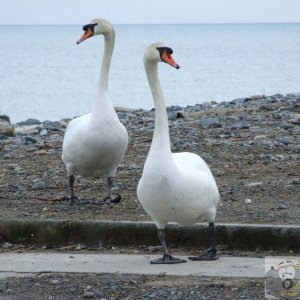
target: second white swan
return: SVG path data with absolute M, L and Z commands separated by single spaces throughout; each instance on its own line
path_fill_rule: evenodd
M 160 43 L 151 44 L 145 51 L 144 60 L 144 65 L 152 94 L 155 108 L 155 126 L 154 133 L 150 149 L 144 166 L 143 173 L 138 185 L 137 192 L 138 198 L 146 212 L 151 216 L 158 229 L 158 236 L 163 248 L 163 257 L 150 262 L 156 264 L 168 264 L 185 262 L 185 260 L 173 257 L 168 251 L 165 238 L 165 228 L 168 222 L 176 222 L 182 224 L 191 224 L 205 220 L 208 222 L 212 240 L 211 248 L 204 254 L 196 257 L 190 257 L 191 260 L 214 260 L 218 259 L 218 252 L 216 248 L 215 237 L 215 230 L 214 221 L 219 200 L 219 194 L 217 186 L 213 176 L 209 168 L 202 158 L 195 154 L 187 152 L 179 153 L 171 153 L 168 120 L 163 94 L 158 75 L 158 62 L 165 62 L 178 69 L 179 67 L 172 57 L 173 50 Z

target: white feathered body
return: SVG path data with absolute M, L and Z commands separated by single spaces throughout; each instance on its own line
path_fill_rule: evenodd
M 128 142 L 128 135 L 125 128 L 118 118 L 113 108 L 109 109 L 107 108 L 100 112 L 87 114 L 74 119 L 69 123 L 64 137 L 62 158 L 66 166 L 69 175 L 75 174 L 79 174 L 85 177 L 98 177 L 105 175 L 109 177 L 115 175 L 119 164 L 126 150 Z
M 151 217 L 159 228 L 164 228 L 168 222 L 176 222 L 183 225 L 192 224 L 205 220 L 209 222 L 214 221 L 219 200 L 219 194 L 217 186 L 213 176 L 209 168 L 202 158 L 192 153 L 184 152 L 182 153 L 174 153 L 170 155 L 165 155 L 162 153 L 150 154 L 145 164 L 143 174 L 138 186 L 137 192 L 139 200 L 145 210 Z

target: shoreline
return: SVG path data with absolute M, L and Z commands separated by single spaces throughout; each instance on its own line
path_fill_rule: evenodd
M 232 100 L 228 101 L 217 101 L 213 100 L 186 106 L 175 105 L 167 106 L 167 110 L 174 110 L 175 107 L 177 111 L 194 108 L 200 109 L 198 108 L 208 109 L 220 107 L 227 107 L 230 105 L 237 105 L 246 104 L 246 102 L 264 101 L 268 102 L 277 101 L 283 101 L 288 100 L 294 98 L 296 99 L 300 97 L 300 92 L 295 93 L 289 93 L 285 94 L 277 93 L 273 95 L 267 96 L 263 94 L 259 95 L 253 95 L 248 97 L 244 97 L 236 98 Z M 54 120 L 55 121 L 44 119 L 46 120 L 41 120 L 36 117 L 25 118 L 21 121 L 11 123 L 11 125 L 19 127 L 26 125 L 34 125 L 39 124 L 45 122 L 52 122 L 69 121 L 79 116 L 68 117 L 59 118 Z M 154 110 L 154 106 L 151 109 L 137 108 L 118 106 L 114 106 L 115 111 L 119 113 L 125 112 L 129 112 L 134 113 L 139 111 L 150 112 Z M 2 114 L 1 117 L 7 116 L 10 120 L 10 115 Z

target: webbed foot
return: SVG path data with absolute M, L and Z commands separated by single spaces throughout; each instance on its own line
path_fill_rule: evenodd
M 85 199 L 81 199 L 77 197 L 70 197 L 69 200 L 69 205 L 73 205 L 78 204 L 76 205 L 90 204 L 90 201 Z
M 120 203 L 121 199 L 121 197 L 118 193 L 117 196 L 115 198 L 111 199 L 110 203 L 115 203 L 113 204 L 117 203 Z
M 153 260 L 151 260 L 151 264 L 170 264 L 185 263 L 186 261 L 182 259 L 176 258 L 169 254 L 165 254 L 164 256 L 163 254 L 163 257 Z
M 104 199 L 95 201 L 94 204 L 101 205 L 106 205 L 119 203 L 121 200 L 121 196 L 118 194 L 115 198 L 111 198 L 110 196 L 105 197 Z
M 217 249 L 216 248 L 212 248 L 208 250 L 208 251 L 201 255 L 193 257 L 187 257 L 192 261 L 205 261 L 218 260 L 219 258 L 219 253 Z
M 68 202 L 70 206 L 71 205 L 75 205 L 78 201 L 78 198 L 76 197 L 70 197 Z

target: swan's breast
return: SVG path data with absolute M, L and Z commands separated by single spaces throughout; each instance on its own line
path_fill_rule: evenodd
M 109 131 L 107 127 L 107 122 L 103 124 L 91 124 L 90 119 L 90 115 L 75 119 L 74 119 L 67 129 L 64 140 L 63 147 L 63 160 L 67 167 L 69 173 L 78 173 L 84 176 L 93 176 L 98 177 L 105 174 L 114 175 L 119 163 L 127 148 L 128 137 L 127 132 L 123 125 L 119 122 L 109 124 Z

